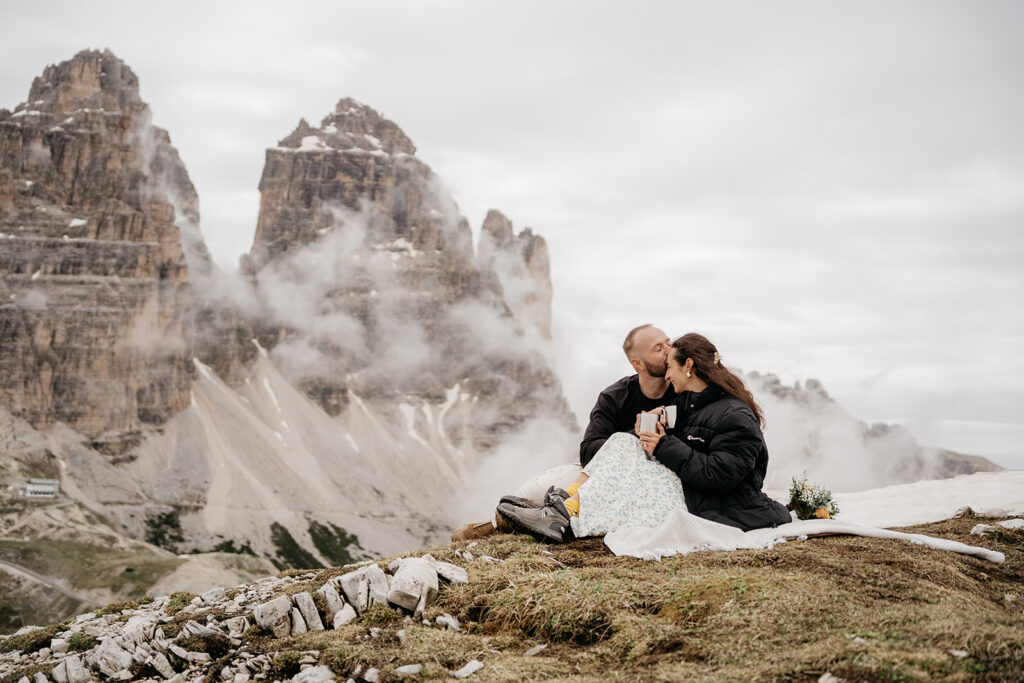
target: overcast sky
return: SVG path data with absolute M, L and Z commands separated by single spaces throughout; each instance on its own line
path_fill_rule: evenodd
M 199 192 L 204 236 L 217 261 L 232 269 L 253 239 L 265 149 L 292 131 L 301 116 L 317 125 L 343 95 L 362 100 L 399 124 L 450 189 L 476 231 L 490 206 L 545 236 L 550 248 L 555 294 L 555 347 L 569 399 L 583 420 L 598 390 L 629 371 L 619 348 L 623 334 L 638 322 L 658 322 L 672 337 L 693 329 L 709 335 L 731 367 L 774 372 L 788 382 L 814 377 L 858 419 L 903 421 L 924 441 L 1024 466 L 1024 233 L 1024 3 L 977 0 L 958 2 L 524 2 L 64 2 L 35 1 L 5 8 L 0 33 L 0 106 L 11 108 L 25 99 L 33 76 L 85 48 L 109 48 L 135 70 L 156 124 L 168 130 Z

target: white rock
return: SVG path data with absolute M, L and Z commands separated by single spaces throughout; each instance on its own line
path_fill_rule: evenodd
M 462 628 L 457 619 L 447 613 L 443 613 L 443 614 L 435 618 L 435 623 L 438 627 L 442 626 L 450 630 L 461 631 Z
M 961 659 L 966 658 L 969 654 L 969 652 L 961 650 L 948 650 L 950 655 L 957 659 Z
M 526 651 L 523 656 L 528 657 L 532 657 L 537 655 L 547 648 L 547 644 L 540 644 Z
M 405 629 L 401 629 L 396 632 L 396 636 L 400 643 L 404 645 L 406 642 L 408 637 L 407 633 Z
M 51 673 L 51 675 L 57 683 L 67 683 L 68 681 L 66 670 L 66 660 L 65 660 L 58 663 Z
M 484 667 L 483 663 L 475 659 L 473 659 L 460 669 L 458 671 L 452 672 L 452 676 L 460 679 L 467 678 Z
M 61 654 L 67 652 L 68 648 L 68 642 L 64 639 L 56 638 L 51 640 L 50 647 L 51 652 L 55 654 Z
M 297 607 L 293 607 L 291 610 L 291 635 L 306 633 L 308 629 L 301 613 Z
M 340 577 L 338 581 L 347 600 L 356 610 L 360 614 L 373 604 L 387 604 L 389 589 L 387 575 L 375 564 L 370 564 Z
M 108 639 L 101 643 L 96 649 L 92 656 L 96 667 L 104 674 L 109 677 L 121 671 L 129 669 L 133 662 L 132 654 L 128 652 L 115 643 L 114 639 Z
M 379 683 L 380 679 L 380 671 L 375 668 L 370 668 L 363 674 L 362 678 L 368 683 Z
M 289 635 L 291 630 L 290 616 L 291 612 L 291 600 L 286 596 L 280 596 L 270 601 L 256 606 L 253 615 L 255 620 L 258 625 L 269 630 L 277 637 L 283 637 Z
M 294 683 L 326 683 L 335 681 L 336 679 L 330 669 L 325 666 L 315 666 L 302 671 L 290 679 Z
M 971 535 L 983 536 L 989 533 L 996 531 L 996 527 L 988 524 L 979 523 L 972 528 L 970 532 Z
M 36 672 L 33 677 L 33 683 L 49 683 L 47 677 L 41 672 Z
M 999 526 L 1009 530 L 1015 530 L 1024 528 L 1024 519 L 1017 518 L 996 522 Z
M 466 569 L 450 563 L 437 561 L 435 565 L 437 573 L 442 579 L 454 584 L 464 584 L 468 583 L 468 573 Z
M 309 631 L 324 631 L 323 623 L 310 593 L 306 592 L 302 592 L 293 595 L 293 602 L 300 612 Z
M 91 679 L 92 675 L 83 665 L 80 659 L 77 655 L 73 655 L 63 660 L 66 667 L 66 677 L 67 683 L 85 683 Z
M 391 589 L 388 595 L 388 602 L 412 611 L 417 617 L 422 615 L 426 608 L 432 603 L 438 592 L 438 576 L 430 561 L 422 558 L 407 558 L 392 579 Z
M 347 604 L 338 612 L 337 612 L 333 620 L 333 628 L 336 629 L 353 621 L 358 617 L 357 613 L 351 605 Z
M 23 676 L 19 679 L 18 679 L 17 683 L 33 683 L 26 677 L 28 676 Z
M 150 658 L 149 662 L 152 667 L 166 679 L 170 679 L 175 676 L 175 672 L 171 666 L 169 661 L 163 653 L 158 653 Z
M 187 662 L 189 657 L 189 653 L 185 649 L 178 645 L 172 643 L 168 647 L 168 651 L 170 652 L 181 660 Z
M 394 670 L 395 675 L 402 678 L 419 675 L 423 669 L 423 664 L 412 664 L 398 667 Z
M 343 609 L 345 603 L 341 598 L 333 584 L 329 582 L 316 591 L 323 599 L 325 604 L 326 617 L 327 623 L 332 623 L 336 614 Z
M 250 624 L 246 616 L 241 616 L 228 619 L 223 623 L 228 629 L 231 636 L 237 637 L 242 635 L 249 629 Z
M 226 592 L 224 588 L 216 588 L 200 594 L 203 603 L 210 604 L 218 603 L 226 599 Z
M 833 674 L 827 672 L 819 676 L 818 683 L 845 683 L 846 679 L 834 676 Z
M 233 675 L 232 683 L 247 683 L 251 678 L 249 672 L 240 672 Z

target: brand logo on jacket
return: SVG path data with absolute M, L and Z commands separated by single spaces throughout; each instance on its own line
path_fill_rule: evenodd
M 698 441 L 702 443 L 705 443 L 703 439 L 699 437 L 689 435 L 686 437 L 688 441 Z

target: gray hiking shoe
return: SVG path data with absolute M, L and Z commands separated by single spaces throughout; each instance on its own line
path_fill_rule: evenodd
M 572 535 L 569 516 L 561 499 L 549 505 L 539 508 L 516 507 L 506 503 L 499 504 L 498 513 L 516 529 L 552 541 L 560 543 L 565 541 L 566 537 Z
M 507 503 L 515 507 L 536 507 L 536 505 L 530 500 L 526 498 L 513 495 L 505 495 L 500 498 L 499 503 Z
M 564 507 L 564 501 L 571 497 L 569 493 L 563 489 L 552 486 L 546 491 L 544 505 L 560 504 Z

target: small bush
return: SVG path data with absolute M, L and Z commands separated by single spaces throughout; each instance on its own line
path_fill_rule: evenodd
M 169 600 L 164 607 L 165 614 L 172 615 L 177 614 L 180 610 L 187 606 L 197 595 L 187 592 L 175 592 L 169 596 Z
M 187 638 L 179 643 L 185 650 L 196 652 L 204 652 L 210 655 L 213 660 L 219 659 L 225 655 L 230 648 L 230 641 L 226 636 L 209 634 L 210 635 L 194 635 Z
M 31 681 L 36 673 L 41 673 L 48 678 L 51 678 L 51 673 L 55 666 L 52 662 L 50 663 L 32 665 L 26 668 L 17 670 L 12 673 L 0 678 L 0 683 L 15 683 L 25 677 Z
M 89 650 L 96 646 L 98 641 L 95 637 L 82 633 L 75 633 L 69 637 L 68 642 L 69 649 L 78 652 L 84 652 Z
M 268 679 L 273 680 L 287 680 L 299 673 L 300 667 L 301 653 L 294 651 L 283 651 L 274 658 L 268 673 Z
M 359 623 L 367 628 L 375 626 L 383 626 L 392 624 L 402 621 L 404 614 L 385 604 L 375 604 L 366 610 L 360 618 Z
M 148 595 L 134 601 L 121 601 L 112 603 L 96 611 L 95 614 L 98 616 L 109 614 L 116 614 L 128 610 L 137 609 L 143 605 L 150 603 L 155 599 Z
M 19 650 L 24 654 L 32 653 L 49 646 L 50 641 L 70 623 L 66 621 L 61 623 L 48 626 L 28 632 L 19 636 L 13 636 L 0 641 L 0 652 L 10 652 Z

